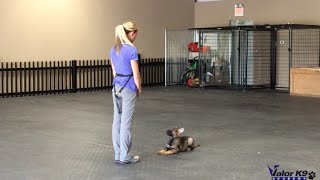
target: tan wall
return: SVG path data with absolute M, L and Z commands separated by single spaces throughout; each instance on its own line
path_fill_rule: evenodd
M 124 21 L 129 19 L 137 22 L 140 28 L 139 36 L 136 42 L 136 46 L 143 57 L 164 57 L 164 29 L 182 29 L 194 26 L 194 0 L 136 0 L 132 1 L 124 0 L 109 1 L 105 0 L 0 0 L 0 61 L 57 60 L 84 59 L 104 59 L 108 58 L 108 52 L 114 41 L 114 27 Z
M 320 0 L 309 0 L 305 1 L 301 0 L 269 0 L 265 1 L 259 0 L 223 0 L 223 1 L 200 3 L 196 3 L 195 8 L 195 26 L 198 27 L 226 26 L 229 26 L 229 19 L 250 19 L 254 20 L 256 24 L 263 24 L 270 23 L 268 24 L 289 23 L 287 22 L 298 24 L 320 24 L 320 18 L 319 20 L 320 13 L 319 8 L 320 4 Z M 234 17 L 234 4 L 239 2 L 243 3 L 245 8 L 244 11 L 244 17 Z

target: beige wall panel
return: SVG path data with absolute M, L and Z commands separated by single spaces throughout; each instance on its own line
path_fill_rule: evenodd
M 133 1 L 123 0 L 112 1 L 102 0 L 0 0 L 0 61 L 60 60 L 83 59 L 104 59 L 108 58 L 108 51 L 112 47 L 114 40 L 114 27 L 126 20 L 135 20 L 138 24 L 140 28 L 139 36 L 136 42 L 136 46 L 143 57 L 164 57 L 164 29 L 182 29 L 194 26 L 194 0 L 137 0 Z
M 305 1 L 301 0 L 270 0 L 266 1 L 258 0 L 223 0 L 223 1 L 200 3 L 196 3 L 195 8 L 195 26 L 198 27 L 226 26 L 229 25 L 229 19 L 250 19 L 254 20 L 256 24 L 263 24 L 270 23 L 268 24 L 289 23 L 287 22 L 298 24 L 320 24 L 320 19 L 318 18 L 320 14 L 318 8 L 320 5 L 320 0 L 309 0 Z M 245 8 L 243 17 L 234 17 L 234 5 L 239 2 L 243 3 Z

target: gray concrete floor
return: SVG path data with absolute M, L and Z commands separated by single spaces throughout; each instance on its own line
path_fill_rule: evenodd
M 279 169 L 291 171 L 302 170 L 314 171 L 320 175 L 320 105 L 320 99 L 315 98 L 293 97 L 283 93 L 255 92 L 243 92 L 224 90 L 204 90 L 180 87 L 145 88 L 138 102 L 132 129 L 133 133 L 133 152 L 141 156 L 141 160 L 138 164 L 122 166 L 114 164 L 111 137 L 112 113 L 111 92 L 98 92 L 0 99 L 0 180 L 62 180 L 66 179 L 83 180 L 126 179 L 148 180 L 159 179 L 220 179 L 241 179 L 246 180 L 271 179 L 267 166 L 280 165 Z M 201 146 L 193 151 L 165 157 L 155 154 L 164 146 L 167 141 L 165 130 L 176 126 L 185 127 L 185 135 L 193 136 Z

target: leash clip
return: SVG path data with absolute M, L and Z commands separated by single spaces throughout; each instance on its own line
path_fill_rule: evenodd
M 119 95 L 118 97 L 119 93 L 120 92 L 115 92 L 114 94 L 116 98 L 119 98 Z

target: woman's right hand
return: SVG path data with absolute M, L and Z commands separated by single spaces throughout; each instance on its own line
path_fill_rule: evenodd
M 142 90 L 141 85 L 141 78 L 139 70 L 139 65 L 137 60 L 131 60 L 131 64 L 133 73 L 134 81 L 136 85 L 138 90 L 137 95 L 138 96 L 140 95 Z
M 139 97 L 142 91 L 141 89 L 142 88 L 138 89 L 137 96 L 138 97 Z

